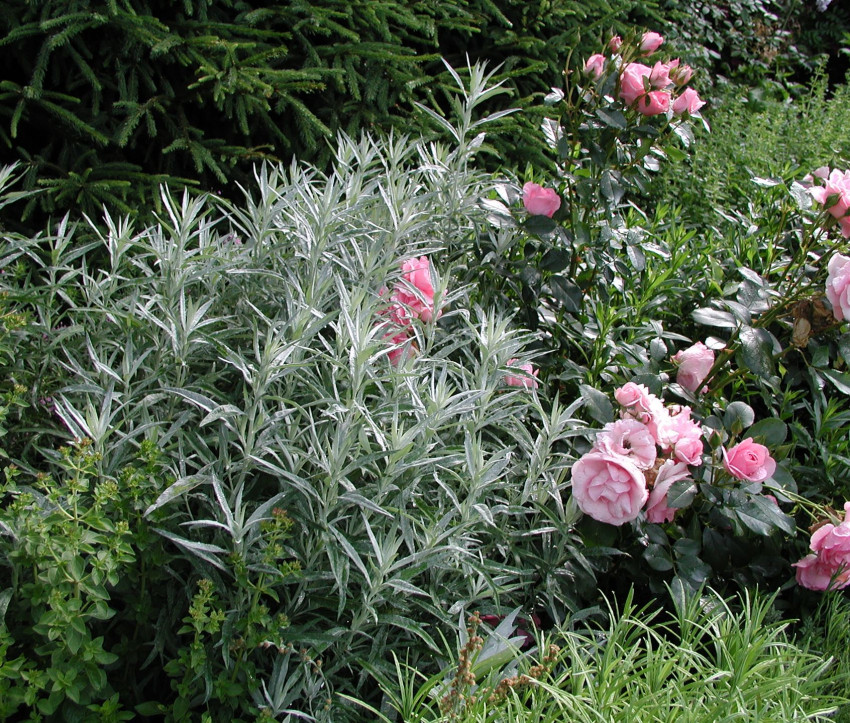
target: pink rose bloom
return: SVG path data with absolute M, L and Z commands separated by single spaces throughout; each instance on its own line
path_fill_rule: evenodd
M 829 197 L 835 197 L 834 203 L 827 209 L 831 215 L 837 219 L 843 219 L 850 208 L 850 171 L 840 171 L 834 168 L 824 180 L 825 184 L 821 186 L 816 186 L 809 189 L 809 193 L 818 203 L 825 205 Z M 823 178 L 823 167 L 815 172 L 818 177 Z M 842 234 L 846 237 L 850 236 L 850 233 L 845 233 L 845 224 L 842 224 Z
M 532 215 L 543 215 L 551 218 L 561 205 L 561 201 L 560 197 L 554 189 L 542 187 L 536 183 L 528 182 L 523 185 L 523 203 L 527 212 Z
M 652 71 L 648 66 L 640 63 L 628 63 L 622 71 L 620 78 L 620 83 L 619 96 L 626 104 L 630 106 L 647 93 L 647 88 L 644 83 L 644 78 L 649 78 Z
M 705 105 L 705 102 L 701 100 L 697 92 L 691 88 L 686 88 L 674 101 L 672 106 L 674 115 L 681 115 L 686 112 L 691 115 L 696 113 L 701 107 Z
M 668 92 L 657 90 L 648 93 L 639 99 L 636 106 L 639 113 L 645 116 L 653 116 L 666 112 L 670 105 L 670 96 Z
M 632 462 L 622 456 L 605 454 L 598 452 L 589 452 L 576 461 L 572 468 L 572 494 L 582 512 L 599 521 L 618 526 L 637 518 L 649 495 L 643 474 Z
M 672 82 L 670 78 L 670 65 L 657 61 L 651 70 L 649 77 L 649 81 L 652 88 L 656 90 L 662 90 L 668 87 Z
M 771 477 L 776 470 L 776 463 L 770 455 L 769 450 L 763 445 L 756 443 L 751 438 L 747 438 L 729 450 L 723 449 L 723 465 L 727 472 L 737 479 L 754 482 L 761 482 Z
M 797 568 L 796 577 L 799 584 L 812 590 L 841 589 L 850 585 L 850 502 L 844 502 L 845 520 L 837 526 L 831 523 L 824 524 L 811 535 L 810 549 L 814 552 L 793 565 Z
M 430 261 L 426 256 L 405 261 L 402 266 L 402 283 L 396 286 L 391 298 L 401 305 L 401 311 L 396 310 L 393 314 L 402 325 L 406 322 L 406 311 L 427 323 L 433 319 L 441 317 L 442 311 L 437 309 L 435 314 L 434 288 L 431 280 Z
M 605 56 L 601 54 L 593 54 L 587 60 L 584 67 L 584 71 L 591 76 L 597 81 L 603 75 L 606 60 Z
M 413 356 L 417 348 L 414 343 L 407 344 L 409 337 L 407 331 L 402 330 L 394 333 L 391 332 L 384 335 L 384 340 L 393 345 L 393 347 L 387 355 L 389 360 L 392 365 L 396 366 L 403 360 Z
M 622 45 L 622 39 L 619 35 L 615 35 L 609 40 L 608 47 L 612 53 L 618 53 Z
M 645 425 L 634 419 L 623 419 L 606 425 L 597 435 L 594 450 L 607 455 L 620 455 L 629 459 L 640 469 L 650 469 L 655 463 L 657 455 L 656 444 L 654 439 Z
M 835 253 L 827 264 L 828 274 L 826 282 L 826 296 L 832 306 L 835 318 L 839 321 L 850 319 L 850 257 Z
M 667 496 L 669 489 L 673 483 L 687 478 L 690 474 L 686 464 L 667 459 L 658 470 L 654 486 L 648 497 L 646 509 L 646 517 L 649 522 L 657 524 L 673 521 L 676 509 L 667 506 Z
M 676 380 L 681 386 L 690 391 L 696 393 L 711 369 L 715 361 L 715 353 L 700 341 L 688 348 L 677 352 L 672 358 L 673 363 L 678 365 Z
M 632 382 L 628 382 L 622 387 L 615 390 L 614 395 L 617 402 L 623 407 L 631 413 L 648 412 L 654 405 L 653 401 L 654 395 L 651 394 L 646 386 Z
M 505 377 L 505 383 L 510 386 L 530 388 L 538 388 L 538 382 L 535 377 L 537 377 L 539 370 L 533 368 L 533 364 L 529 363 L 520 365 L 516 364 L 517 359 L 513 358 L 507 361 L 507 366 L 512 366 L 525 372 L 527 376 L 512 375 L 510 374 Z
M 654 52 L 663 44 L 664 40 L 663 36 L 655 32 L 646 32 L 642 37 L 640 45 L 640 50 L 644 55 L 648 55 Z

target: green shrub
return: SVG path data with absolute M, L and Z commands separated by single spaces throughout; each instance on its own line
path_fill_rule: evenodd
M 483 59 L 503 64 L 502 77 L 511 81 L 519 100 L 538 94 L 558 80 L 568 50 L 591 42 L 606 24 L 623 21 L 634 0 L 569 1 L 425 2 L 317 0 L 273 5 L 203 0 L 174 4 L 145 0 L 38 0 L 13 0 L 0 8 L 0 142 L 25 170 L 25 187 L 40 189 L 25 209 L 39 228 L 46 213 L 63 214 L 67 209 L 98 216 L 104 203 L 117 212 L 135 214 L 159 207 L 158 184 L 197 186 L 238 198 L 236 183 L 250 183 L 251 166 L 262 158 L 288 161 L 293 155 L 325 167 L 332 153 L 332 137 L 340 130 L 355 136 L 363 130 L 408 129 L 415 99 L 441 100 L 440 88 L 452 83 L 439 61 L 441 54 L 457 66 Z M 515 166 L 533 157 L 537 144 L 523 140 L 533 135 L 536 121 L 514 126 L 514 139 L 498 147 L 499 160 Z

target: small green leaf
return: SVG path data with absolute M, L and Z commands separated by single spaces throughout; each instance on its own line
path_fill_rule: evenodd
M 769 447 L 775 447 L 780 445 L 785 441 L 788 429 L 786 424 L 781 420 L 777 418 L 765 418 L 752 425 L 748 430 L 748 436 L 752 437 L 755 441 L 758 441 Z
M 740 401 L 734 401 L 728 405 L 724 413 L 723 422 L 726 429 L 730 431 L 733 435 L 737 435 L 752 425 L 755 419 L 755 411 L 747 404 Z
M 625 130 L 628 124 L 625 115 L 620 111 L 609 111 L 601 108 L 596 111 L 597 117 L 608 126 L 620 130 Z
M 774 338 L 767 330 L 745 326 L 740 330 L 740 339 L 741 345 L 739 349 L 738 360 L 740 366 L 750 370 L 757 376 L 764 379 L 771 377 L 775 374 L 773 361 L 774 343 Z
M 525 220 L 522 224 L 527 233 L 538 236 L 547 236 L 553 234 L 557 227 L 557 223 L 553 219 L 543 215 L 534 215 Z
M 583 406 L 594 420 L 602 424 L 606 424 L 614 421 L 614 408 L 607 396 L 602 392 L 594 388 L 587 385 L 580 385 L 580 392 L 584 402 Z
M 650 544 L 644 552 L 643 556 L 651 568 L 658 571 L 667 571 L 673 569 L 673 562 L 667 550 L 664 546 L 655 544 Z
M 733 315 L 728 312 L 706 307 L 692 311 L 692 318 L 698 323 L 709 326 L 724 328 L 736 328 L 738 323 Z

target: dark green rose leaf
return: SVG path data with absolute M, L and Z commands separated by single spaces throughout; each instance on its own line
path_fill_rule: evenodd
M 580 392 L 584 403 L 584 407 L 595 421 L 604 424 L 614 421 L 614 409 L 612 404 L 605 393 L 587 385 L 580 385 Z
M 650 544 L 644 552 L 643 556 L 651 568 L 657 571 L 667 571 L 673 569 L 673 562 L 667 550 L 664 546 L 656 544 Z
M 554 273 L 558 273 L 569 267 L 573 255 L 567 249 L 551 249 L 544 254 L 540 264 L 540 268 L 545 271 L 549 271 Z
M 576 313 L 581 310 L 582 300 L 582 291 L 577 285 L 565 277 L 559 275 L 552 277 L 549 281 L 550 289 L 553 297 L 561 303 L 565 310 L 571 313 Z
M 729 430 L 735 435 L 748 428 L 752 425 L 755 419 L 755 414 L 753 409 L 746 403 L 740 401 L 736 401 L 729 404 L 725 410 L 723 419 L 724 427 Z
M 753 437 L 755 441 L 762 443 L 769 447 L 775 447 L 781 444 L 785 441 L 787 434 L 787 425 L 781 420 L 777 418 L 765 418 L 752 425 L 748 430 L 747 436 Z
M 731 313 L 707 307 L 703 307 L 692 312 L 692 317 L 696 322 L 704 325 L 725 328 L 736 328 L 739 324 Z
M 673 483 L 668 490 L 666 503 L 668 507 L 676 509 L 683 509 L 688 507 L 693 501 L 697 493 L 697 485 L 690 479 L 684 479 Z
M 522 225 L 525 230 L 530 234 L 541 236 L 551 235 L 556 230 L 557 224 L 554 220 L 544 215 L 534 215 L 525 220 Z
M 627 129 L 627 120 L 625 116 L 621 111 L 615 110 L 598 109 L 596 113 L 597 117 L 604 123 L 609 126 L 621 130 Z
M 741 344 L 737 356 L 739 365 L 751 371 L 760 378 L 768 378 L 774 374 L 773 354 L 774 350 L 774 338 L 767 330 L 750 327 L 743 327 L 740 333 L 740 340 Z
M 840 372 L 827 368 L 819 369 L 820 374 L 832 383 L 838 390 L 844 394 L 850 395 L 850 374 L 844 372 Z

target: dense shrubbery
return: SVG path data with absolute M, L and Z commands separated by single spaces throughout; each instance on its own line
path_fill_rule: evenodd
M 847 523 L 831 508 L 847 499 L 849 261 L 844 252 L 850 175 L 821 169 L 756 179 L 745 203 L 725 210 L 722 233 L 705 205 L 693 215 L 659 202 L 653 178 L 667 163 L 687 160 L 702 118 L 689 67 L 671 57 L 660 35 L 637 32 L 590 49 L 534 115 L 547 116 L 537 148 L 550 157 L 542 167 L 492 177 L 478 164 L 490 130 L 515 115 L 499 104 L 504 89 L 478 65 L 445 72 L 455 85 L 445 114 L 419 106 L 445 143 L 401 136 L 338 137 L 331 166 L 261 164 L 239 200 L 160 190 L 157 223 L 141 226 L 111 210 L 90 219 L 53 221 L 38 235 L 6 232 L 0 262 L 0 430 L 5 477 L 0 492 L 0 718 L 31 708 L 35 716 L 115 720 L 138 714 L 176 720 L 360 720 L 365 709 L 417 720 L 486 720 L 490 705 L 549 718 L 631 714 L 589 691 L 623 691 L 622 669 L 647 718 L 658 713 L 659 671 L 676 671 L 661 702 L 693 711 L 694 720 L 718 720 L 708 696 L 729 715 L 752 714 L 768 701 L 777 716 L 822 718 L 839 699 L 841 679 L 817 692 L 818 650 L 838 652 L 827 624 L 810 652 L 789 647 L 768 609 L 803 610 L 815 594 L 793 587 L 793 577 L 811 589 L 848 584 Z M 674 616 L 641 639 L 631 594 Z M 604 633 L 581 630 L 609 593 L 626 604 Z M 777 600 L 721 600 L 753 585 L 787 590 Z M 754 687 L 730 706 L 724 685 L 738 689 L 743 675 Z M 527 647 L 562 638 L 568 653 Z M 461 652 L 454 678 L 450 670 L 458 619 Z M 13 188 L 14 169 L 5 169 L 0 190 Z M 7 189 L 0 205 L 28 199 Z
M 438 61 L 442 55 L 461 68 L 466 56 L 498 63 L 522 100 L 542 91 L 561 74 L 566 49 L 588 47 L 607 25 L 620 23 L 634 2 L 627 0 L 574 1 L 422 2 L 323 0 L 273 5 L 202 0 L 176 4 L 150 1 L 16 0 L 0 8 L 0 138 L 9 158 L 23 162 L 25 186 L 42 189 L 28 210 L 61 213 L 69 209 L 98 215 L 103 202 L 124 213 L 136 214 L 158 204 L 157 186 L 164 181 L 238 196 L 235 184 L 249 182 L 251 165 L 260 158 L 288 160 L 293 156 L 324 165 L 331 153 L 329 142 L 336 132 L 404 128 L 409 124 L 415 98 L 435 103 L 441 87 L 451 80 Z M 533 158 L 539 145 L 529 141 L 538 122 L 530 119 L 514 129 L 513 142 L 500 144 L 498 155 L 512 166 Z M 654 5 L 641 2 L 644 13 Z

